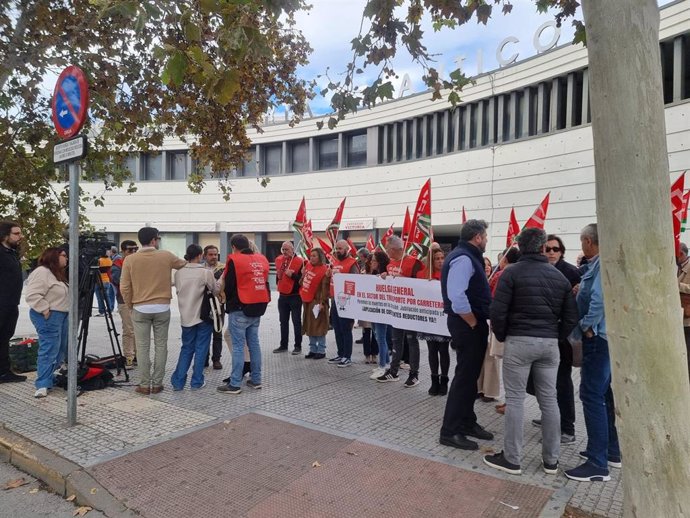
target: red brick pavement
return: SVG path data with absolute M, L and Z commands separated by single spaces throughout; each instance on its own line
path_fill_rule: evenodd
M 149 518 L 202 517 L 228 516 L 237 517 L 361 517 L 366 516 L 427 517 L 534 517 L 539 515 L 553 491 L 464 470 L 450 465 L 317 431 L 256 414 L 247 415 L 197 431 L 92 467 L 90 471 L 106 489 L 132 509 Z M 514 510 L 503 503 L 520 508 Z

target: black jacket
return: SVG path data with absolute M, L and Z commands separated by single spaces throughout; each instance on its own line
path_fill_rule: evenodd
M 507 335 L 565 339 L 578 322 L 578 313 L 570 282 L 553 266 L 549 264 L 545 256 L 536 254 L 522 255 L 518 262 L 506 269 L 499 280 L 490 310 L 492 329 L 498 341 L 504 341 Z
M 1 244 L 0 245 L 0 285 L 2 288 L 2 294 L 0 297 L 0 306 L 5 307 L 14 307 L 19 306 L 23 284 L 23 279 L 21 265 L 16 251 Z
M 565 261 L 561 258 L 554 266 L 567 278 L 570 283 L 572 287 L 580 283 L 581 277 L 580 272 L 577 267 Z

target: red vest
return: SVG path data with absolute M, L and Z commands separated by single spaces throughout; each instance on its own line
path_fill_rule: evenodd
M 307 262 L 305 265 L 302 280 L 302 284 L 299 291 L 300 296 L 303 302 L 308 303 L 314 300 L 316 293 L 321 282 L 326 273 L 327 269 L 326 265 L 321 265 L 314 267 L 311 263 Z
M 436 271 L 433 273 L 431 278 L 434 280 L 440 280 L 441 278 L 441 271 L 439 270 L 440 271 Z
M 426 274 L 424 266 L 420 261 L 410 256 L 405 255 L 402 260 L 391 260 L 387 267 L 388 274 L 397 276 L 408 277 L 425 278 Z M 413 274 L 413 269 L 418 262 L 419 264 L 418 270 L 414 276 Z
M 330 297 L 334 299 L 334 275 L 338 273 L 350 273 L 353 266 L 356 266 L 356 260 L 351 257 L 347 257 L 347 258 L 341 261 L 334 257 L 333 257 L 331 265 L 331 270 L 332 272 L 330 282 Z
M 289 295 L 293 293 L 295 282 L 291 277 L 284 274 L 285 270 L 290 269 L 294 271 L 298 271 L 301 268 L 303 261 L 300 257 L 294 256 L 289 260 L 283 255 L 281 255 L 276 258 L 275 262 L 276 266 L 277 286 L 278 292 L 285 295 Z
M 267 259 L 261 254 L 250 254 L 234 253 L 227 258 L 234 263 L 237 283 L 238 298 L 242 304 L 246 304 L 268 303 L 270 300 L 270 295 L 266 285 L 268 281 L 269 269 L 269 264 Z

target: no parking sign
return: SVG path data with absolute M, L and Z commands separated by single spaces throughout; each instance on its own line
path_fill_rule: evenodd
M 89 101 L 88 85 L 86 77 L 82 70 L 76 66 L 70 66 L 63 70 L 59 77 L 55 87 L 52 103 L 52 118 L 58 135 L 63 138 L 69 138 L 75 135 L 81 130 L 86 118 Z

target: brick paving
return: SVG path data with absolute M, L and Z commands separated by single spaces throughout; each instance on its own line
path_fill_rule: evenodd
M 271 354 L 279 339 L 277 308 L 274 301 L 263 320 L 260 331 L 264 364 L 263 390 L 246 389 L 238 396 L 219 394 L 214 389 L 229 372 L 230 363 L 229 352 L 223 350 L 223 371 L 206 370 L 207 385 L 203 390 L 173 392 L 168 385 L 162 393 L 147 397 L 136 395 L 132 390 L 137 381 L 137 370 L 133 369 L 130 385 L 120 384 L 115 388 L 84 394 L 78 398 L 79 426 L 66 428 L 65 392 L 58 389 L 42 400 L 34 400 L 32 383 L 0 385 L 1 420 L 9 428 L 83 466 L 95 466 L 104 462 L 256 411 L 340 437 L 358 438 L 361 442 L 459 467 L 477 474 L 487 474 L 499 480 L 509 480 L 555 491 L 556 498 L 569 499 L 570 505 L 581 510 L 611 517 L 622 515 L 622 486 L 620 470 L 612 470 L 612 481 L 605 483 L 581 483 L 543 474 L 540 463 L 540 431 L 529 423 L 540 416 L 535 398 L 528 397 L 525 408 L 525 444 L 522 477 L 505 477 L 481 463 L 481 452 L 467 452 L 438 445 L 437 438 L 446 398 L 428 396 L 428 367 L 422 343 L 421 385 L 405 390 L 401 383 L 379 384 L 369 380 L 370 366 L 364 365 L 361 346 L 355 345 L 354 366 L 345 369 L 287 354 Z M 494 441 L 480 443 L 485 448 L 501 449 L 503 428 L 502 417 L 495 413 L 493 403 L 477 402 L 476 409 L 480 423 L 497 435 Z M 581 463 L 577 453 L 586 447 L 586 438 L 580 405 L 578 402 L 577 443 L 563 448 L 560 463 L 564 469 Z M 181 330 L 175 302 L 170 331 L 166 384 L 175 366 L 179 351 Z M 109 347 L 103 318 L 93 318 L 88 353 L 107 355 Z M 21 307 L 17 335 L 36 334 L 28 318 L 28 308 Z M 328 353 L 336 351 L 331 332 L 328 337 Z M 574 377 L 577 386 L 579 373 L 575 368 Z M 355 337 L 359 337 L 362 331 L 355 329 Z

